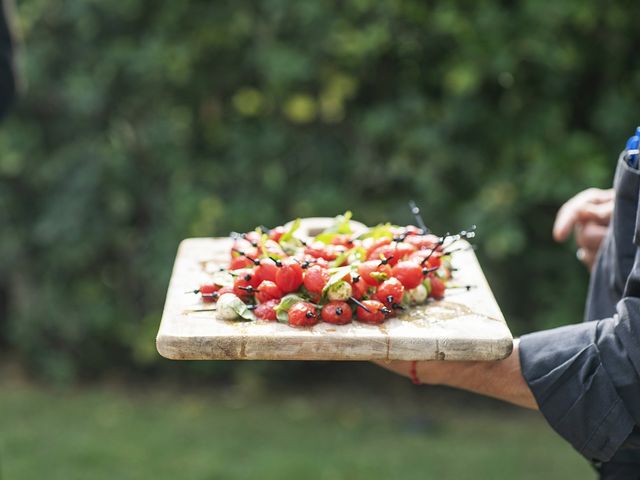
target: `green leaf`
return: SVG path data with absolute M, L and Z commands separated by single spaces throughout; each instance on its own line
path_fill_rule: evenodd
M 300 227 L 301 223 L 301 219 L 297 217 L 293 222 L 288 230 L 281 236 L 280 241 L 281 245 L 288 242 L 292 239 L 294 238 L 293 235 Z
M 385 272 L 375 272 L 375 271 L 370 273 L 370 276 L 379 282 L 382 282 L 388 279 L 389 277 L 387 273 Z
M 317 241 L 328 244 L 337 236 L 340 235 L 352 234 L 353 232 L 351 228 L 350 221 L 352 217 L 352 212 L 347 210 L 344 214 L 336 216 L 334 220 L 334 224 L 330 227 L 326 229 L 315 237 L 313 241 Z
M 232 309 L 238 316 L 237 321 L 254 321 L 257 319 L 253 313 L 244 302 L 237 297 L 234 298 L 230 295 L 225 307 Z
M 283 323 L 288 323 L 289 320 L 287 311 L 282 310 L 276 312 L 276 315 L 278 322 Z
M 391 230 L 394 226 L 389 223 L 379 224 L 371 228 L 366 232 L 362 234 L 357 238 L 364 239 L 368 238 L 379 239 L 385 237 L 393 239 L 394 236 Z
M 335 223 L 333 228 L 335 229 L 337 233 L 342 234 L 349 234 L 353 233 L 350 225 L 350 221 L 352 217 L 352 211 L 347 211 L 342 215 L 338 215 L 335 219 Z
M 238 301 L 231 304 L 231 306 L 236 312 L 242 320 L 249 321 L 255 321 L 256 319 L 254 314 L 248 307 L 245 303 L 238 299 Z
M 283 234 L 279 241 L 279 244 L 288 255 L 293 255 L 298 249 L 302 247 L 302 243 L 293 235 L 299 228 L 301 224 L 301 219 L 297 218 L 292 224 L 288 231 Z
M 267 257 L 269 256 L 266 250 L 265 246 L 266 240 L 268 240 L 269 237 L 268 236 L 266 233 L 262 233 L 261 238 L 260 244 L 261 254 L 263 257 Z
M 288 294 L 283 297 L 278 305 L 274 309 L 277 315 L 280 312 L 287 312 L 291 307 L 297 303 L 307 301 L 302 297 L 295 294 Z
M 347 259 L 355 249 L 351 249 L 344 252 L 337 256 L 335 260 L 330 263 L 334 267 L 340 267 Z
M 326 244 L 330 244 L 334 238 L 338 236 L 340 234 L 339 233 L 326 230 L 314 237 L 314 241 L 318 241 L 323 243 Z

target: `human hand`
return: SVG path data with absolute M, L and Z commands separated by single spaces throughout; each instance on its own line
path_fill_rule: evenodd
M 584 263 L 587 268 L 591 270 L 598 250 L 607 231 L 613 211 L 615 193 L 613 189 L 605 189 L 589 188 L 579 193 L 567 201 L 558 211 L 553 228 L 553 236 L 556 241 L 561 242 L 565 241 L 573 230 L 575 234 L 575 240 L 578 247 L 576 254 L 577 258 Z

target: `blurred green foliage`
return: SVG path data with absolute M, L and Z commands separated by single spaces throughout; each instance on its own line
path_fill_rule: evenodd
M 633 62 L 640 39 L 638 2 L 434 1 L 347 0 L 338 2 L 240 1 L 236 2 L 123 0 L 118 2 L 21 0 L 17 5 L 24 38 L 21 61 L 28 86 L 14 113 L 0 128 L 0 266 L 1 342 L 39 372 L 62 379 L 132 367 L 151 372 L 168 368 L 155 352 L 154 339 L 177 244 L 183 237 L 221 235 L 262 224 L 275 225 L 297 216 L 332 216 L 350 208 L 362 222 L 411 222 L 406 201 L 416 199 L 432 228 L 442 231 L 478 224 L 479 256 L 515 333 L 581 320 L 587 276 L 572 254 L 572 246 L 554 246 L 549 233 L 557 206 L 581 188 L 609 185 L 617 154 L 638 121 L 635 109 L 640 99 L 640 71 Z M 194 371 L 209 372 L 215 367 L 195 365 Z M 215 364 L 219 370 L 234 368 L 236 364 Z
M 394 387 L 360 392 L 343 384 L 339 390 L 309 385 L 253 395 L 234 389 L 176 389 L 163 382 L 142 387 L 106 385 L 61 389 L 11 382 L 2 377 L 0 403 L 1 414 L 0 478 L 26 480 L 171 480 L 178 479 L 199 480 L 329 480 L 386 480 L 392 478 L 407 480 L 437 479 L 442 480 L 537 480 L 594 479 L 593 470 L 579 454 L 549 429 L 541 416 L 513 407 L 478 401 L 471 409 L 464 396 L 439 398 L 436 389 L 424 389 L 419 397 L 410 383 L 387 378 Z

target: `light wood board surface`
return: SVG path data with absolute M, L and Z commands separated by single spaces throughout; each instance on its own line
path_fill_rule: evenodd
M 512 352 L 512 336 L 481 270 L 473 250 L 467 249 L 453 253 L 454 284 L 476 286 L 470 290 L 460 289 L 449 290 L 443 300 L 430 302 L 426 305 L 410 309 L 400 316 L 388 320 L 381 326 L 363 324 L 356 321 L 348 325 L 339 326 L 323 323 L 307 328 L 295 328 L 284 324 L 259 320 L 254 322 L 230 322 L 217 319 L 216 311 L 192 312 L 197 309 L 215 308 L 215 304 L 203 304 L 198 295 L 185 293 L 196 289 L 209 273 L 228 265 L 231 240 L 227 238 L 191 238 L 183 241 L 179 247 L 156 342 L 159 353 L 166 358 L 180 360 L 212 360 L 235 359 L 260 360 L 495 360 L 507 357 Z M 463 240 L 455 245 L 468 245 Z

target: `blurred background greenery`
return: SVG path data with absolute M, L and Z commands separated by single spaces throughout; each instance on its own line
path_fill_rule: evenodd
M 431 227 L 441 232 L 478 224 L 479 258 L 514 334 L 581 320 L 588 275 L 574 257 L 572 245 L 558 246 L 551 241 L 550 230 L 558 205 L 584 187 L 609 185 L 617 154 L 639 120 L 634 109 L 640 99 L 640 71 L 633 62 L 640 39 L 638 2 L 435 1 L 418 0 L 301 2 L 277 0 L 227 2 L 126 0 L 116 2 L 19 0 L 17 11 L 24 37 L 20 60 L 27 89 L 0 131 L 0 342 L 6 361 L 33 376 L 59 384 L 114 378 L 230 383 L 268 389 L 272 383 L 292 385 L 311 373 L 330 386 L 335 376 L 366 378 L 373 385 L 388 385 L 389 375 L 372 367 L 287 363 L 174 363 L 159 358 L 154 343 L 176 247 L 183 237 L 222 235 L 263 225 L 273 226 L 298 216 L 332 216 L 349 209 L 364 223 L 412 221 L 406 201 L 415 199 Z

